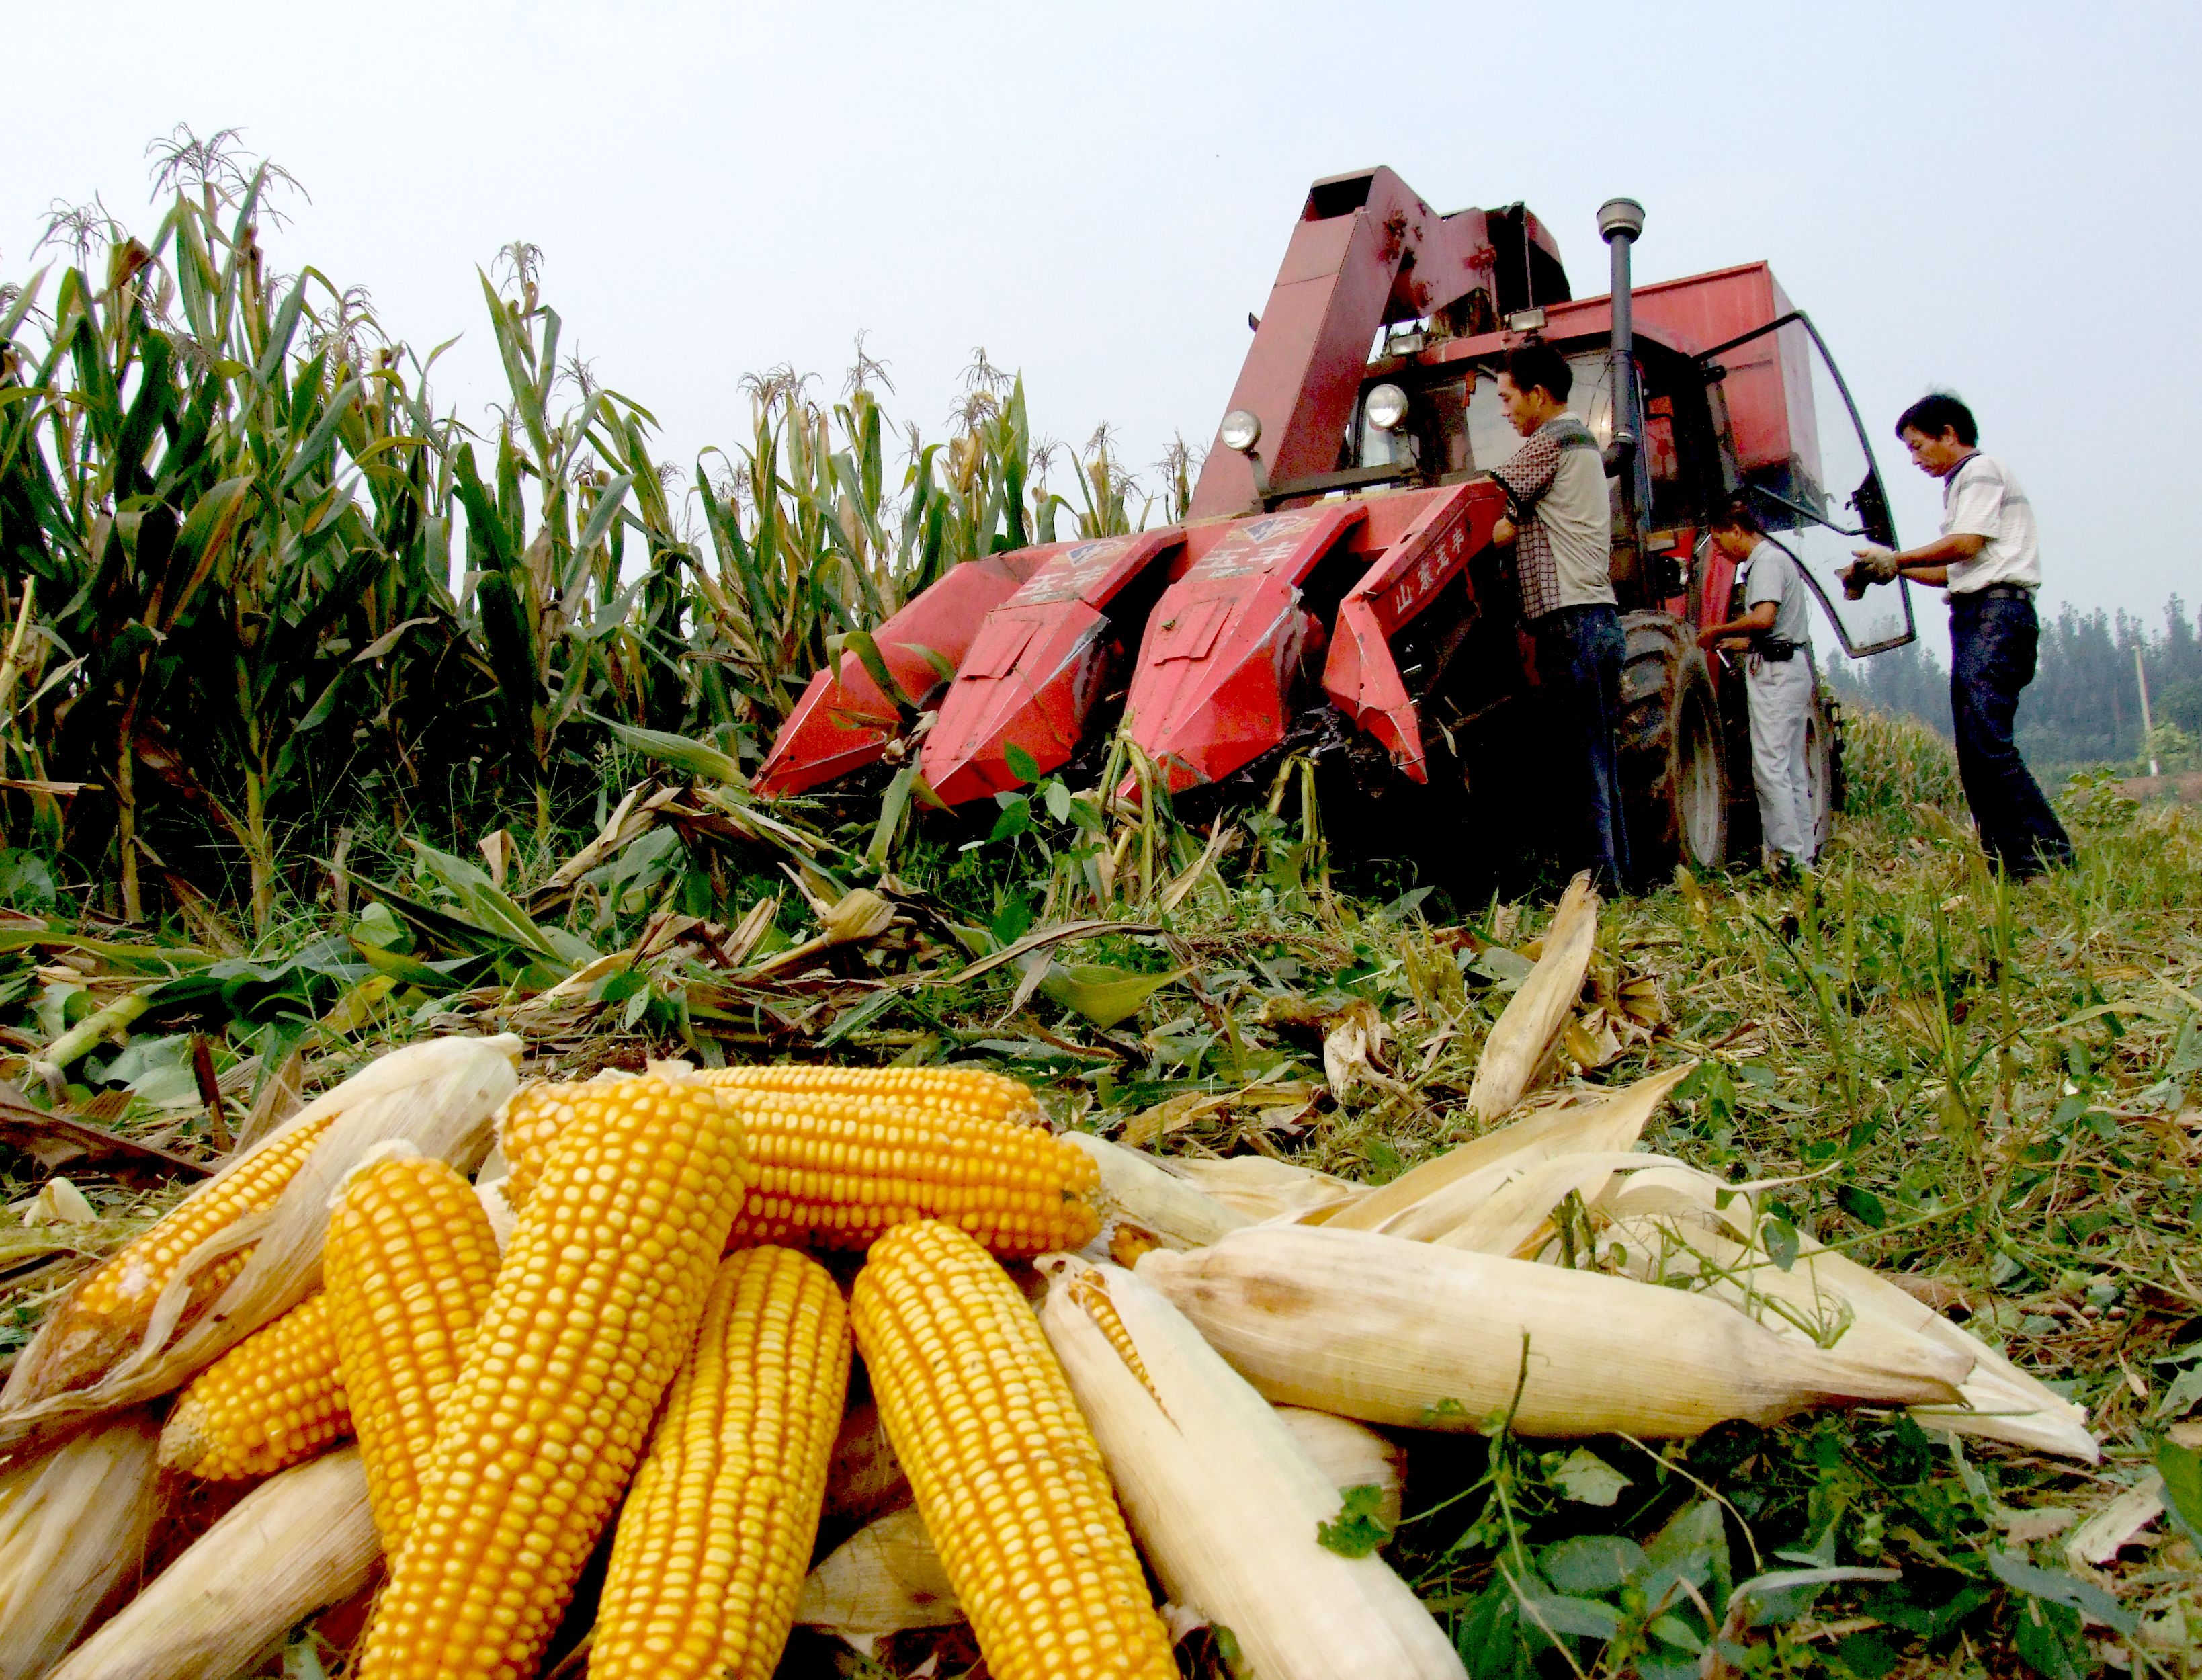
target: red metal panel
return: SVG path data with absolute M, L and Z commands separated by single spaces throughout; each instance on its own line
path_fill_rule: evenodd
M 1491 257 L 1487 216 L 1476 209 L 1439 216 L 1387 168 L 1315 183 L 1294 232 L 1227 410 L 1246 409 L 1262 423 L 1258 451 L 1269 480 L 1279 481 L 1334 470 L 1375 333 L 1385 321 L 1427 315 L 1480 287 L 1490 290 Z M 1195 520 L 1239 513 L 1254 504 L 1252 469 L 1245 457 L 1222 446 L 1219 439 L 1209 453 L 1190 508 Z M 1334 214 L 1327 203 L 1358 197 L 1355 208 Z
M 1492 528 L 1505 511 L 1504 494 L 1489 480 L 1478 480 L 1433 493 L 1341 602 L 1323 675 L 1324 687 L 1335 705 L 1386 746 L 1398 766 L 1414 781 L 1427 781 L 1428 773 L 1417 712 L 1391 651 L 1390 640 L 1489 542 Z
M 879 758 L 899 727 L 897 708 L 851 652 L 844 654 L 837 665 L 816 672 L 780 731 L 753 786 L 768 797 L 796 793 L 823 783 Z M 1054 549 L 1041 547 L 991 556 L 957 565 L 892 616 L 874 634 L 883 663 L 898 684 L 912 697 L 927 697 L 942 681 L 927 652 L 956 667 L 962 664 L 988 611 L 1023 584 Z
M 1740 346 L 1719 358 L 1728 373 L 1723 386 L 1740 465 L 1746 471 L 1784 465 L 1795 455 L 1817 481 L 1819 457 L 1806 334 L 1798 327 Z M 1792 305 L 1765 262 L 1760 262 L 1635 287 L 1631 295 L 1636 333 L 1683 354 L 1697 355 L 1788 314 Z M 1601 296 L 1549 307 L 1540 338 L 1563 349 L 1610 339 L 1610 298 Z M 1522 335 L 1498 333 L 1448 341 L 1416 358 L 1426 365 L 1494 357 L 1523 340 Z
M 1005 757 L 1012 743 L 1029 753 L 1042 773 L 1056 769 L 1070 759 L 1121 651 L 1118 642 L 1127 628 L 1113 622 L 1108 610 L 1129 584 L 1183 546 L 1183 530 L 1171 528 L 1138 534 L 1058 545 L 1012 598 L 990 612 L 924 740 L 921 759 L 924 778 L 940 799 L 951 805 L 1019 785 Z
M 1294 511 L 1192 528 L 1187 533 L 1188 570 L 1165 592 L 1151 615 L 1126 701 L 1124 728 L 1131 740 L 1163 768 L 1173 790 L 1228 775 L 1284 739 L 1292 679 L 1314 622 L 1299 604 L 1300 585 L 1340 535 L 1369 516 L 1371 506 L 1401 498 L 1323 503 Z

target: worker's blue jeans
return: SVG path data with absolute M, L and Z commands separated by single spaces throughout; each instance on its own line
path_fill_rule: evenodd
M 1593 869 L 1599 891 L 1610 896 L 1626 891 L 1631 879 L 1623 799 L 1617 759 L 1616 734 L 1621 721 L 1621 693 L 1626 642 L 1615 607 L 1602 604 L 1560 609 L 1534 621 L 1540 682 L 1546 699 L 1557 750 L 1563 755 L 1557 774 L 1575 781 L 1577 802 L 1576 855 L 1569 866 Z
M 2073 859 L 2071 842 L 2026 766 L 2012 739 L 2018 695 L 2035 675 L 2039 626 L 2033 602 L 2022 597 L 1955 594 L 1950 598 L 1952 655 L 1951 688 L 1958 766 L 1966 798 L 1990 860 L 2021 880 Z

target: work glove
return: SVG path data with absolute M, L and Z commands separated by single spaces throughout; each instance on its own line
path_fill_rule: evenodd
M 1845 591 L 1847 598 L 1861 599 L 1869 584 L 1892 582 L 1899 574 L 1896 552 L 1887 548 L 1875 545 L 1855 551 L 1855 563 L 1844 574 Z

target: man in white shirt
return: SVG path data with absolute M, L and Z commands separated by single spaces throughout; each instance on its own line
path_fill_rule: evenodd
M 1629 890 L 1632 881 L 1616 743 L 1625 642 L 1610 579 L 1610 514 L 1604 469 L 1598 445 L 1581 418 L 1566 407 L 1574 376 L 1565 359 L 1545 344 L 1532 342 L 1512 350 L 1497 382 L 1502 410 L 1524 444 L 1491 475 L 1508 496 L 1508 513 L 1493 531 L 1494 542 L 1516 545 L 1516 574 L 1524 617 L 1536 641 L 1538 681 L 1575 786 L 1577 851 L 1568 867 L 1591 867 L 1601 891 L 1611 896 Z
M 1793 557 L 1766 537 L 1757 512 L 1740 499 L 1716 514 L 1710 527 L 1711 541 L 1725 556 L 1746 567 L 1743 616 L 1704 628 L 1698 640 L 1707 651 L 1724 643 L 1746 654 L 1745 676 L 1755 788 L 1768 869 L 1811 872 L 1819 834 L 1810 795 L 1807 750 L 1809 721 L 1816 676 L 1810 657 L 1809 598 Z
M 2014 745 L 2013 723 L 2019 694 L 2035 675 L 2039 625 L 2033 598 L 2042 579 L 2032 506 L 2007 466 L 1977 449 L 1978 428 L 1970 410 L 1954 396 L 1935 392 L 1912 404 L 1898 421 L 1897 433 L 1919 469 L 1944 481 L 1942 534 L 1934 544 L 1899 552 L 1876 548 L 1860 550 L 1846 582 L 1852 592 L 1900 576 L 1948 591 L 1952 649 L 1952 693 L 1960 779 L 1990 860 L 2022 881 L 2073 860 L 2072 845 Z

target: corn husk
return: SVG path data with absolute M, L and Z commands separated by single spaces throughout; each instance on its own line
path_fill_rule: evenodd
M 140 1568 L 148 1533 L 158 1507 L 156 1494 L 157 1424 L 148 1412 L 132 1411 L 78 1435 L 47 1453 L 0 1477 L 0 1680 L 35 1680 L 58 1661 L 102 1605 Z
M 868 1524 L 882 1514 L 911 1505 L 914 1494 L 871 1399 L 851 1400 L 845 1409 L 829 1462 L 822 1513 L 827 1519 Z
M 1579 1196 L 1587 1205 L 1616 1175 L 1651 1164 L 1668 1164 L 1669 1158 L 1633 1152 L 1587 1152 L 1562 1155 L 1527 1166 L 1501 1185 L 1457 1223 L 1428 1238 L 1440 1245 L 1526 1259 L 1537 1259 L 1556 1236 L 1554 1212 L 1569 1195 Z
M 1734 1298 L 1747 1294 L 1784 1300 L 1793 1317 L 1820 1326 L 1846 1317 L 1879 1337 L 1915 1336 L 1974 1363 L 1961 1385 L 1961 1406 L 1915 1406 L 1912 1415 L 1925 1426 L 2098 1463 L 2101 1447 L 2087 1427 L 2087 1410 L 2058 1394 L 1995 1349 L 1860 1264 L 1806 1237 L 1800 1238 L 1800 1259 L 1787 1276 L 1775 1268 L 1753 1269 L 1746 1278 L 1716 1277 L 1737 1259 L 1764 1261 L 1763 1245 L 1752 1248 L 1757 1218 L 1752 1185 L 1729 1186 L 1693 1168 L 1666 1166 L 1634 1173 L 1606 1189 L 1594 1205 L 1613 1223 L 1625 1248 L 1629 1229 L 1657 1229 L 1669 1248 L 1683 1242 L 1726 1259 L 1715 1260 L 1716 1288 Z M 1647 1234 L 1634 1248 L 1651 1250 Z M 1775 1323 L 1763 1310 L 1754 1315 Z
M 1649 1076 L 1597 1100 L 1553 1108 L 1462 1145 L 1421 1165 L 1322 1222 L 1330 1229 L 1363 1229 L 1426 1241 L 1440 1238 L 1476 1214 L 1503 1185 L 1542 1163 L 1575 1153 L 1623 1153 L 1634 1149 L 1649 1120 L 1689 1070 L 1682 1067 Z
M 1387 1528 L 1397 1528 L 1403 1512 L 1408 1457 L 1406 1447 L 1361 1422 L 1299 1406 L 1280 1406 L 1272 1408 L 1333 1486 L 1339 1490 L 1373 1486 L 1381 1491 L 1375 1517 Z
M 1721 1235 L 1700 1230 L 1683 1231 L 1663 1222 L 1634 1221 L 1614 1227 L 1600 1241 L 1601 1254 L 1618 1259 L 1629 1276 L 1672 1287 L 1678 1282 L 1727 1302 L 1793 1342 L 1820 1347 L 1853 1362 L 1887 1371 L 1910 1371 L 1963 1388 L 1977 1363 L 1974 1357 L 1922 1333 L 1919 1321 L 1934 1315 L 1914 1301 L 1914 1323 L 1901 1323 L 1875 1310 L 1861 1310 L 1834 1282 L 1832 1253 L 1802 1253 L 1786 1272 L 1764 1253 Z
M 1544 938 L 1542 952 L 1531 974 L 1513 995 L 1485 1041 L 1468 1097 L 1468 1107 L 1487 1123 L 1510 1111 L 1527 1092 L 1581 994 L 1596 937 L 1599 899 L 1586 872 L 1576 875 L 1564 893 Z
M 1167 1170 L 1253 1223 L 1288 1216 L 1304 1216 L 1320 1210 L 1339 1211 L 1371 1193 L 1369 1188 L 1323 1172 L 1263 1155 L 1245 1155 L 1222 1158 L 1174 1158 L 1164 1163 Z
M 50 1680 L 225 1680 L 275 1644 L 302 1618 L 352 1595 L 366 1585 L 380 1551 L 357 1449 L 348 1446 L 278 1474 L 253 1490 L 52 1673 Z
M 1404 1582 L 1376 1555 L 1348 1558 L 1320 1544 L 1318 1529 L 1339 1515 L 1339 1492 L 1275 1412 L 1160 1294 L 1123 1270 L 1064 1262 L 1041 1309 L 1041 1322 L 1102 1451 L 1134 1533 L 1169 1597 L 1231 1630 L 1242 1656 L 1242 1671 L 1262 1680 L 1462 1680 L 1465 1671 L 1451 1640 Z M 1097 1282 L 1104 1288 L 1139 1364 L 1130 1364 L 1079 1298 Z
M 1876 1369 L 1782 1339 L 1721 1301 L 1641 1282 L 1330 1227 L 1267 1225 L 1234 1233 L 1204 1251 L 1145 1256 L 1137 1274 L 1168 1295 L 1225 1358 L 1269 1399 L 1388 1425 L 1469 1430 L 1513 1407 L 1514 1427 L 1525 1435 L 1559 1438 L 1610 1433 L 1690 1437 L 1728 1418 L 1769 1424 L 1816 1405 L 1955 1404 L 1953 1382 Z
M 1063 1135 L 1066 1141 L 1092 1157 L 1102 1175 L 1104 1211 L 1101 1229 L 1086 1250 L 1094 1258 L 1105 1258 L 1133 1233 L 1152 1241 L 1141 1245 L 1180 1248 L 1200 1247 L 1249 1222 L 1245 1217 L 1169 1170 L 1158 1158 L 1083 1133 L 1072 1130 Z
M 0 1394 L 0 1451 L 26 1447 L 68 1432 L 102 1412 L 144 1400 L 179 1386 L 251 1332 L 287 1310 L 319 1285 L 321 1250 L 332 1194 L 360 1157 L 379 1142 L 400 1138 L 470 1174 L 491 1145 L 490 1116 L 514 1085 L 517 1037 L 446 1037 L 400 1048 L 377 1059 L 291 1117 L 291 1128 L 335 1118 L 273 1207 L 236 1222 L 195 1249 L 157 1300 L 147 1305 L 142 1334 L 116 1356 L 114 1327 L 104 1321 L 92 1332 L 74 1319 L 66 1297 L 43 1323 Z M 191 1278 L 213 1261 L 249 1246 L 251 1256 L 236 1277 L 202 1310 L 191 1311 Z
M 871 1638 L 907 1629 L 949 1624 L 964 1619 L 952 1587 L 916 1509 L 906 1507 L 880 1517 L 843 1543 L 812 1570 L 802 1586 L 794 1619 L 799 1624 L 824 1628 L 867 1649 Z

